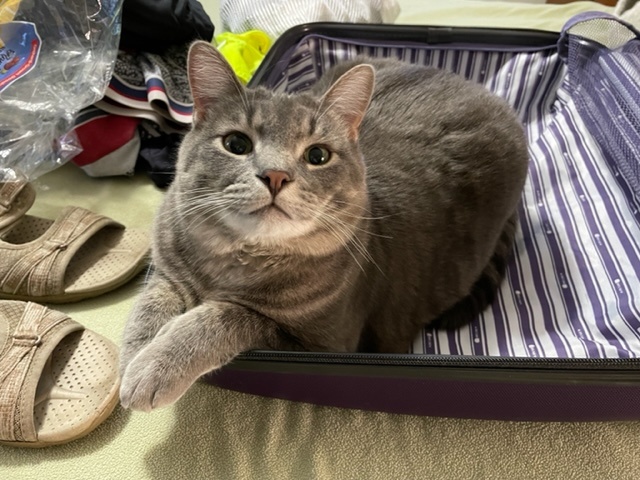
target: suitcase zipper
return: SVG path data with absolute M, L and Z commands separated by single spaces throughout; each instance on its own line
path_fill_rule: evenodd
M 334 353 L 267 351 L 250 351 L 239 356 L 237 360 L 254 361 L 307 363 L 357 365 L 398 366 L 468 367 L 506 369 L 594 370 L 640 370 L 640 358 L 547 358 L 513 357 L 464 356 L 446 355 L 392 354 Z

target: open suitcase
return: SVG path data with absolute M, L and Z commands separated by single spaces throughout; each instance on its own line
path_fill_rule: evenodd
M 391 57 L 451 70 L 482 84 L 514 106 L 526 128 L 530 146 L 530 171 L 519 211 L 520 225 L 514 255 L 496 301 L 468 326 L 453 332 L 424 329 L 405 355 L 342 354 L 263 351 L 246 353 L 222 370 L 205 378 L 222 387 L 267 396 L 334 406 L 423 415 L 520 420 L 603 420 L 640 419 L 640 165 L 640 33 L 613 17 L 597 13 L 578 15 L 567 24 L 561 34 L 534 31 L 378 25 L 310 24 L 296 27 L 280 37 L 250 83 L 288 92 L 304 91 L 315 82 L 330 65 L 360 54 L 376 57 Z

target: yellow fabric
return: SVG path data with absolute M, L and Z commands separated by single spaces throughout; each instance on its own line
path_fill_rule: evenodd
M 15 16 L 19 7 L 21 0 L 0 0 L 0 24 L 8 22 L 12 20 Z M 0 43 L 0 47 L 2 46 Z
M 235 34 L 230 32 L 226 32 L 216 36 L 215 39 L 216 46 L 231 66 L 236 74 L 245 85 L 248 82 L 264 58 L 271 45 L 271 41 L 268 35 L 264 32 L 257 30 L 252 30 L 239 34 Z
M 2 35 L 2 24 L 12 21 L 16 14 L 20 4 L 21 0 L 0 0 L 0 48 L 3 48 L 5 44 Z
M 0 480 L 80 480 L 175 480 L 364 479 L 583 479 L 587 478 L 640 479 L 640 422 L 616 423 L 520 423 L 406 416 L 338 409 L 257 397 L 198 384 L 173 406 L 148 414 L 118 410 L 90 436 L 67 445 L 41 450 L 0 448 Z M 31 212 L 52 218 L 66 205 L 78 205 L 109 216 L 129 226 L 148 227 L 162 195 L 142 176 L 92 180 L 70 165 L 42 177 L 36 184 L 38 197 Z M 75 304 L 56 307 L 70 314 L 75 320 L 119 343 L 124 323 L 142 279 L 137 279 L 131 284 L 105 296 Z M 421 23 L 453 23 L 452 17 L 444 19 L 431 15 Z M 489 23 L 485 15 L 476 19 L 475 25 Z M 563 23 L 567 16 L 555 19 L 554 24 Z M 490 9 L 492 18 L 501 13 Z

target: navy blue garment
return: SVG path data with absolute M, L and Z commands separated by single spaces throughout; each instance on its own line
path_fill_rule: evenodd
M 120 49 L 133 50 L 161 54 L 169 47 L 173 45 L 179 45 L 199 39 L 211 42 L 214 32 L 214 26 L 201 4 L 196 0 L 124 0 L 122 12 L 122 30 L 120 42 Z

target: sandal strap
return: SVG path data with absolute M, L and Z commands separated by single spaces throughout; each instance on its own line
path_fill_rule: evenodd
M 4 214 L 10 210 L 16 198 L 25 186 L 27 182 L 21 181 L 16 181 L 14 182 L 8 182 L 0 184 L 0 216 L 4 215 Z
M 0 358 L 0 440 L 32 442 L 38 440 L 34 419 L 34 410 L 35 392 L 46 360 L 62 338 L 72 332 L 82 329 L 82 326 L 61 312 L 49 309 L 41 305 L 30 302 L 26 304 L 16 328 L 10 336 Z
M 111 225 L 121 226 L 118 223 L 104 216 L 79 207 L 67 207 L 45 233 L 38 240 L 38 245 L 19 259 L 7 272 L 0 282 L 3 292 L 13 294 L 20 292 L 33 297 L 48 295 L 61 294 L 64 290 L 64 274 L 69 261 L 86 240 L 102 228 Z

